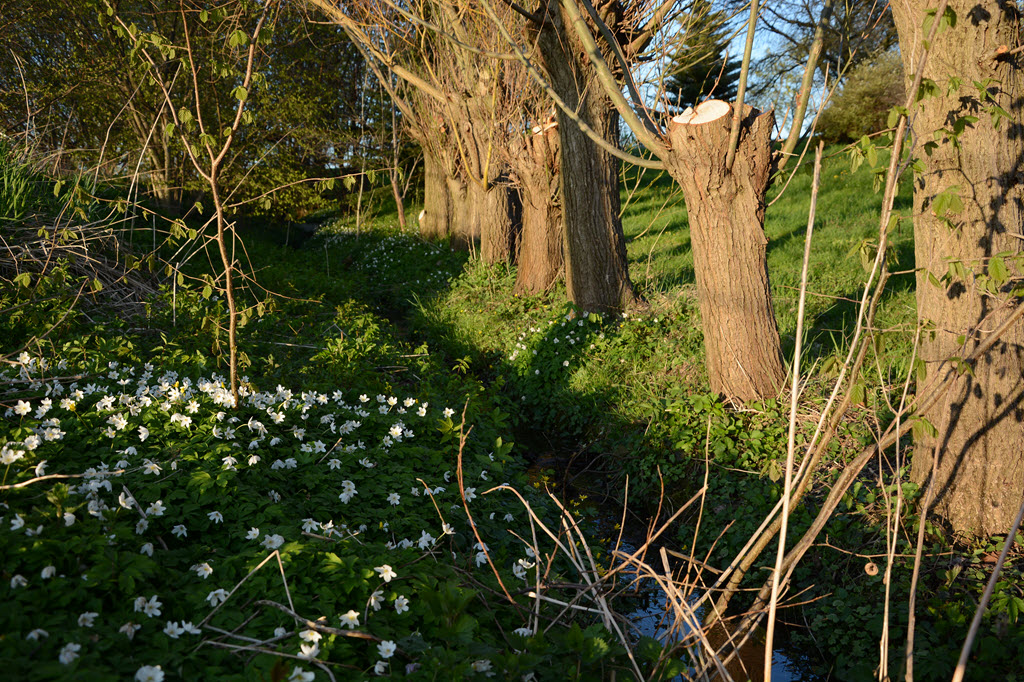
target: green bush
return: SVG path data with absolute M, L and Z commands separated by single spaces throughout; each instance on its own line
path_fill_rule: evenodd
M 817 127 L 818 134 L 827 143 L 846 143 L 885 129 L 889 109 L 904 104 L 905 96 L 904 75 L 899 53 L 889 50 L 864 61 L 851 71 L 842 87 L 821 114 Z

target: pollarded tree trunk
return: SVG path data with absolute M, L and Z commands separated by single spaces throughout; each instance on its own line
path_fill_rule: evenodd
M 558 116 L 562 162 L 560 197 L 563 210 L 565 273 L 568 298 L 579 306 L 589 310 L 620 311 L 638 302 L 629 277 L 625 241 L 620 218 L 619 180 L 619 160 L 596 145 L 560 108 Z M 588 59 L 578 43 L 558 1 L 548 0 L 545 21 L 539 30 L 538 45 L 543 65 L 552 87 L 572 110 L 591 128 L 611 144 L 618 144 L 619 118 L 598 84 L 591 81 Z
M 420 235 L 427 239 L 446 237 L 449 232 L 451 221 L 447 181 L 448 177 L 443 164 L 439 158 L 432 152 L 428 146 L 424 146 L 424 208 L 420 218 Z
M 474 251 L 479 240 L 479 232 L 476 218 L 474 204 L 469 200 L 472 195 L 466 180 L 460 177 L 449 175 L 446 179 L 449 219 L 449 233 L 453 247 L 461 250 Z
M 766 249 L 768 241 L 764 231 L 765 198 L 771 171 L 771 140 L 774 124 L 774 115 L 746 107 L 733 169 L 726 169 L 726 157 L 729 144 L 732 106 L 719 100 L 702 103 L 695 112 L 674 118 L 668 131 L 672 149 L 668 170 L 682 188 L 688 213 L 708 372 L 712 390 L 730 399 L 744 402 L 776 396 L 785 379 L 779 334 L 773 309 L 767 267 Z
M 501 173 L 486 189 L 474 183 L 473 187 L 474 205 L 481 238 L 481 258 L 486 264 L 512 263 L 516 252 L 516 246 L 521 228 L 522 207 L 518 192 L 511 186 L 507 173 Z
M 1020 301 L 1009 292 L 1021 272 L 1024 220 L 1024 69 L 1021 48 L 1020 16 L 1013 3 L 999 0 L 951 0 L 948 5 L 957 13 L 957 24 L 941 33 L 932 47 L 924 76 L 938 84 L 938 95 L 924 98 L 913 120 L 915 138 L 931 141 L 936 130 L 953 130 L 955 120 L 974 116 L 955 142 L 947 134 L 923 161 L 927 169 L 915 178 L 914 217 L 918 317 L 927 325 L 919 352 L 931 378 L 952 370 L 948 358 L 968 356 L 989 331 L 997 327 Z M 933 455 L 938 455 L 934 486 L 936 510 L 957 529 L 984 534 L 1006 533 L 1015 516 L 1024 488 L 1024 324 L 1018 323 L 967 373 L 957 376 L 952 392 L 924 417 L 938 430 L 937 436 L 918 431 L 911 475 L 921 484 L 931 478 Z M 921 54 L 921 24 L 926 11 L 937 3 L 923 0 L 908 0 L 892 4 L 906 72 L 912 78 Z M 958 192 L 964 209 L 942 216 L 943 193 Z M 990 104 L 981 100 L 975 83 L 986 83 L 985 98 L 1001 107 L 1009 117 L 993 118 Z M 962 80 L 959 90 L 947 91 L 951 76 Z
M 535 294 L 548 290 L 563 273 L 563 232 L 561 206 L 559 198 L 559 138 L 556 124 L 552 123 L 527 137 L 518 169 L 523 198 L 523 224 L 517 259 L 517 277 L 514 292 L 518 294 Z

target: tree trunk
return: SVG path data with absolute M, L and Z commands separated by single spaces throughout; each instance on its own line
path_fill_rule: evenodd
M 472 202 L 481 239 L 481 258 L 486 264 L 511 263 L 514 259 L 518 238 L 521 228 L 521 220 L 522 208 L 519 196 L 510 183 L 507 174 L 502 174 L 485 189 L 473 182 Z
M 449 234 L 453 248 L 469 251 L 474 251 L 479 239 L 479 233 L 473 203 L 469 200 L 473 195 L 466 181 L 460 177 L 449 176 L 446 178 Z
M 601 149 L 560 108 L 558 118 L 563 171 L 560 175 L 560 194 L 564 224 L 564 250 L 567 293 L 571 301 L 588 310 L 621 311 L 638 302 L 629 277 L 625 241 L 620 218 L 619 179 L 619 160 Z M 591 82 L 591 69 L 586 57 L 556 0 L 548 0 L 545 21 L 539 30 L 538 45 L 542 63 L 552 87 L 572 110 L 591 128 L 611 144 L 618 144 L 619 118 L 597 82 Z
M 967 356 L 1020 302 L 1010 292 L 1013 278 L 1020 278 L 1024 223 L 1024 73 L 1021 52 L 1020 16 L 1013 2 L 952 0 L 948 5 L 957 13 L 957 24 L 941 33 L 932 47 L 924 76 L 938 84 L 937 93 L 922 100 L 913 118 L 914 139 L 938 142 L 923 161 L 927 169 L 915 177 L 914 219 L 918 317 L 926 327 L 919 352 L 927 367 L 929 378 L 956 371 L 947 359 Z M 1024 485 L 1024 324 L 1018 323 L 968 372 L 958 375 L 951 393 L 924 416 L 938 432 L 934 435 L 918 430 L 911 476 L 923 485 L 931 479 L 933 456 L 938 459 L 934 484 L 935 510 L 959 530 L 988 535 L 1007 532 L 1016 514 Z M 910 0 L 892 5 L 909 86 L 921 54 L 921 27 L 925 11 L 937 3 L 922 0 Z M 933 132 L 954 130 L 958 119 L 966 116 L 978 117 L 954 140 L 948 132 L 936 140 Z M 958 193 L 964 208 L 947 212 L 942 205 L 950 192 Z M 992 115 L 992 101 L 1009 115 L 1001 120 Z M 963 80 L 960 89 L 946 90 L 952 76 Z M 985 82 L 985 101 L 980 101 L 976 83 Z
M 519 295 L 540 293 L 548 290 L 563 273 L 563 232 L 561 206 L 559 198 L 559 139 L 557 127 L 553 123 L 527 138 L 523 156 L 518 168 L 523 199 L 523 224 L 517 259 L 517 278 L 514 292 Z
M 773 114 L 746 107 L 735 161 L 731 172 L 725 164 L 729 142 L 732 106 L 719 101 L 702 104 L 695 113 L 674 118 L 668 133 L 673 150 L 667 168 L 683 190 L 689 221 L 699 304 L 701 312 L 707 367 L 712 390 L 731 400 L 743 402 L 777 396 L 786 376 L 770 289 L 766 256 L 767 238 L 764 231 L 765 198 L 770 175 Z
M 443 164 L 428 146 L 424 146 L 424 208 L 420 218 L 419 227 L 421 236 L 426 239 L 443 238 L 449 234 L 451 227 L 450 206 L 448 185 L 447 181 L 448 177 Z

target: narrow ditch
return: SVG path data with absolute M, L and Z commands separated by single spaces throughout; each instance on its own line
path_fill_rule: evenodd
M 558 496 L 566 508 L 580 511 L 579 520 L 593 545 L 600 545 L 608 551 L 604 564 L 612 563 L 610 551 L 617 547 L 620 554 L 631 555 L 644 545 L 648 520 L 629 514 L 621 534 L 619 528 L 623 515 L 621 504 L 603 490 L 605 486 L 599 475 L 586 472 L 564 477 L 571 482 L 551 481 L 545 471 L 565 471 L 572 455 L 556 452 L 547 452 L 536 457 L 527 471 L 531 482 L 545 484 Z M 634 627 L 631 637 L 635 643 L 641 637 L 650 637 L 664 644 L 673 641 L 680 641 L 690 630 L 672 632 L 671 605 L 664 591 L 652 577 L 640 577 L 636 567 L 621 570 L 619 584 L 632 586 L 616 600 L 618 610 Z M 777 625 L 776 644 L 773 654 L 771 679 L 777 682 L 811 681 L 815 679 L 799 661 L 808 659 L 807 654 L 790 647 L 785 625 Z M 741 650 L 739 656 L 727 666 L 728 673 L 738 682 L 745 680 L 760 682 L 764 679 L 764 656 L 763 631 L 758 632 Z M 661 549 L 676 551 L 674 529 L 668 529 L 646 550 L 646 561 L 661 568 Z M 727 635 L 723 627 L 716 627 L 708 633 L 709 643 L 718 647 L 725 642 Z M 686 599 L 689 604 L 695 603 L 701 594 L 692 594 Z M 680 559 L 670 559 L 672 569 L 679 569 Z M 703 608 L 696 610 L 698 623 L 704 618 Z M 628 604 L 630 611 L 623 612 L 623 606 Z M 684 677 L 678 676 L 673 680 L 684 681 Z

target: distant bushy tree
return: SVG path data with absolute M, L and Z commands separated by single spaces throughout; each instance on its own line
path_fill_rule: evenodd
M 680 109 L 694 105 L 709 97 L 729 101 L 735 99 L 740 68 L 740 60 L 729 55 L 730 34 L 725 13 L 712 10 L 709 0 L 695 0 L 690 8 L 679 21 L 680 28 L 674 52 L 670 56 L 664 85 L 667 99 L 671 105 Z
M 903 103 L 905 99 L 904 75 L 899 53 L 891 50 L 876 55 L 862 62 L 851 71 L 841 88 L 821 114 L 817 128 L 822 139 L 828 143 L 852 141 L 883 129 L 890 109 Z

